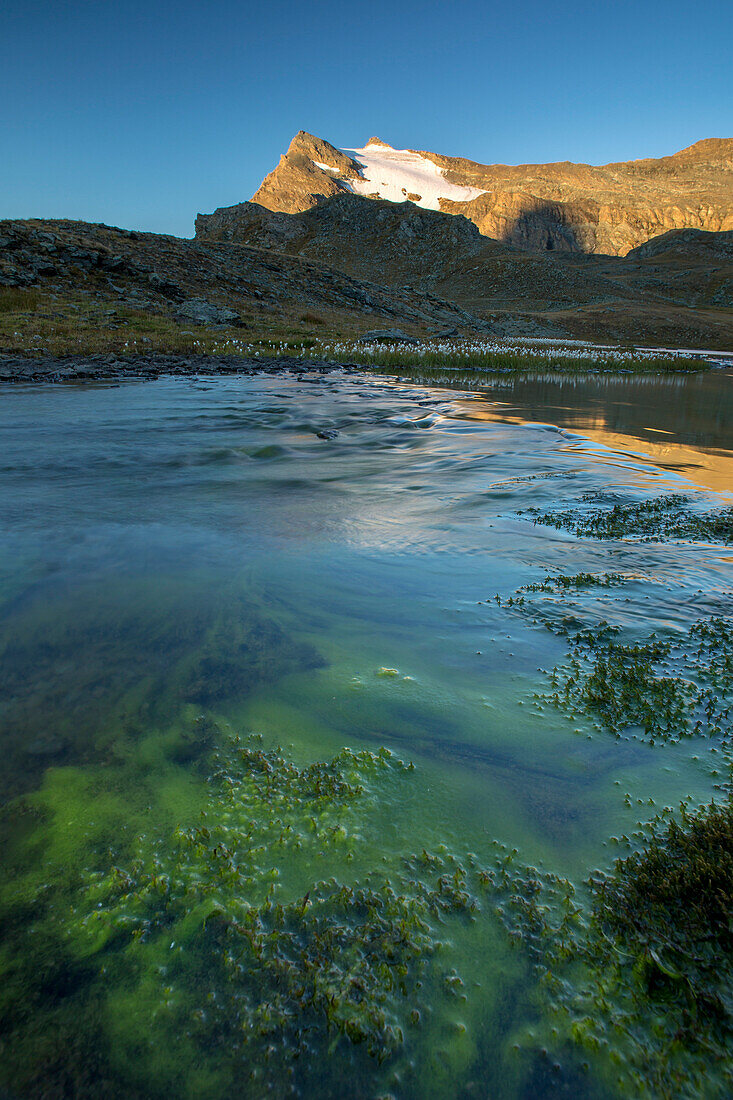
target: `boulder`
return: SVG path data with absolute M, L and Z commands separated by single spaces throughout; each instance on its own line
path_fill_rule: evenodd
M 154 291 L 169 299 L 180 302 L 184 300 L 185 295 L 176 284 L 154 272 L 147 275 L 147 281 Z
M 241 319 L 238 313 L 225 307 L 220 307 L 199 298 L 194 298 L 183 302 L 180 306 L 178 312 L 178 319 L 204 325 L 241 325 Z
M 375 342 L 384 343 L 401 343 L 417 345 L 421 342 L 419 338 L 411 336 L 398 329 L 368 331 L 357 339 L 356 343 L 371 343 Z

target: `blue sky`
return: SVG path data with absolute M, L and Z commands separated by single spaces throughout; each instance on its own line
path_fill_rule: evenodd
M 438 151 L 490 163 L 565 160 L 595 163 L 669 154 L 703 137 L 733 137 L 733 5 L 729 0 L 541 3 L 519 0 L 515 3 L 356 0 L 170 2 L 5 0 L 0 21 L 3 59 L 0 122 L 0 217 L 67 217 L 191 236 L 195 214 L 248 199 L 299 129 L 309 130 L 340 146 L 357 146 L 376 134 L 394 146 Z

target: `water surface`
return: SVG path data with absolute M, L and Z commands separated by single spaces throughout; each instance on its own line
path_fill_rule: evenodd
M 403 1031 L 400 1048 L 382 1061 L 343 1038 L 282 1064 L 275 1035 L 271 1065 L 233 1054 L 227 1030 L 188 1030 L 207 980 L 207 956 L 194 931 L 150 935 L 129 946 L 122 932 L 92 943 L 88 932 L 97 876 L 155 850 L 163 868 L 174 830 L 218 819 L 243 827 L 210 779 L 233 737 L 258 732 L 265 750 L 279 744 L 299 767 L 341 752 L 388 749 L 415 770 L 364 782 L 364 792 L 333 826 L 291 819 L 304 844 L 261 864 L 253 900 L 272 871 L 272 898 L 293 903 L 319 878 L 358 885 L 375 869 L 396 876 L 412 854 L 439 850 L 480 865 L 495 858 L 497 841 L 517 849 L 523 859 L 579 881 L 613 857 L 610 839 L 644 819 L 638 806 L 707 799 L 716 789 L 715 761 L 690 739 L 661 747 L 604 735 L 583 719 L 535 703 L 549 669 L 566 657 L 565 641 L 495 601 L 552 573 L 620 571 L 632 578 L 623 591 L 579 596 L 578 614 L 609 618 L 632 631 L 680 632 L 723 600 L 731 584 L 731 548 L 684 542 L 595 542 L 536 525 L 523 510 L 571 504 L 587 491 L 611 490 L 626 498 L 683 489 L 707 506 L 730 500 L 733 440 L 729 374 L 678 378 L 529 380 L 467 393 L 351 375 L 173 380 L 118 386 L 8 388 L 2 400 L 0 615 L 3 834 L 8 884 L 3 888 L 6 988 L 0 1007 L 11 1096 L 34 1096 L 64 1086 L 75 1095 L 153 1096 L 346 1095 L 408 1097 L 614 1095 L 613 1080 L 571 1053 L 549 1070 L 530 1039 L 543 1017 L 528 964 L 489 915 L 444 921 L 442 946 L 405 1011 L 388 1003 Z M 197 955 L 196 969 L 172 958 L 182 947 Z M 445 996 L 455 971 L 463 993 Z

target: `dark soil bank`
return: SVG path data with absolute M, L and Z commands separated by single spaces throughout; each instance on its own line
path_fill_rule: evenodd
M 0 357 L 0 382 L 38 383 L 43 382 L 104 382 L 130 380 L 150 380 L 163 376 L 177 375 L 182 376 L 202 374 L 213 375 L 254 375 L 303 372 L 322 374 L 337 370 L 362 368 L 345 368 L 341 364 L 300 359 L 296 357 L 260 358 L 247 358 L 231 356 L 181 355 L 140 355 L 119 357 L 114 355 L 92 355 L 55 358 Z

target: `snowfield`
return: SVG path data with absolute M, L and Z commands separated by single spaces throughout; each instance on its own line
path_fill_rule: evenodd
M 371 143 L 362 149 L 344 149 L 362 168 L 362 179 L 349 181 L 350 187 L 358 194 L 377 197 L 394 202 L 403 202 L 411 195 L 418 195 L 412 201 L 425 209 L 440 210 L 440 198 L 456 201 L 468 201 L 485 192 L 481 189 L 453 184 L 446 180 L 442 169 L 426 158 L 408 150 L 397 150 L 387 145 Z

